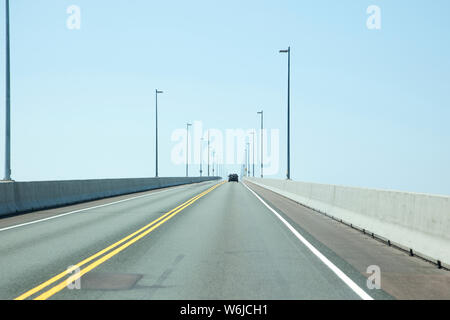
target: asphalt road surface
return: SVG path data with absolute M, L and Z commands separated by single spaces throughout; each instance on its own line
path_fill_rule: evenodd
M 365 269 L 372 263 L 391 265 L 383 250 L 395 250 L 365 238 L 312 213 L 304 213 L 305 208 L 250 185 L 252 191 L 242 183 L 209 182 L 113 198 L 18 216 L 0 220 L 0 299 L 202 299 L 372 299 L 417 298 L 408 294 L 410 287 L 390 281 L 379 289 L 368 289 Z M 405 264 L 412 270 L 420 270 L 422 284 L 434 279 L 438 288 L 425 289 L 418 298 L 447 298 L 449 278 L 447 271 L 438 270 L 430 264 L 405 256 Z M 316 222 L 310 220 L 300 221 L 304 215 L 310 219 L 321 219 Z M 422 277 L 426 268 L 431 277 Z M 349 253 L 349 247 L 361 252 Z M 393 260 L 398 261 L 398 256 L 391 254 Z

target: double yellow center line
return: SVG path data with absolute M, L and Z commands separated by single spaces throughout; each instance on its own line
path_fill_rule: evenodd
M 28 298 L 55 283 L 59 280 L 74 272 L 75 270 L 80 269 L 80 271 L 64 280 L 46 291 L 37 296 L 34 300 L 45 300 L 62 290 L 85 274 L 97 267 L 147 235 L 172 218 L 180 212 L 194 203 L 226 182 L 221 182 L 187 201 L 175 208 L 133 233 L 91 256 L 63 272 L 55 276 L 43 283 L 15 298 L 14 300 L 23 300 Z M 94 260 L 96 260 L 82 269 L 80 268 Z

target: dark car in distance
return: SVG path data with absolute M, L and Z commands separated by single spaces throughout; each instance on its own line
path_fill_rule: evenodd
M 239 179 L 237 174 L 230 174 L 229 176 L 229 180 L 227 181 L 232 182 L 239 182 Z

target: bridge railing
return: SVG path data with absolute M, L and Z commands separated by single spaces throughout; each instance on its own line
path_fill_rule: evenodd
M 371 189 L 301 182 L 286 180 L 248 178 L 246 180 L 293 200 L 303 205 L 325 214 L 354 227 L 376 236 L 386 241 L 441 265 L 450 266 L 450 196 L 444 196 Z
M 214 180 L 218 180 L 218 177 L 171 177 L 167 178 L 142 178 L 120 179 L 79 180 L 65 181 L 47 181 L 25 182 L 8 182 L 0 183 L 0 216 L 39 210 L 94 200 L 115 196 L 139 192 L 168 187 Z

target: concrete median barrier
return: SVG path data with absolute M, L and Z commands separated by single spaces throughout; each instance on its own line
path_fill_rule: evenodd
M 169 178 L 156 178 L 122 179 L 84 180 L 62 181 L 17 182 L 0 182 L 0 216 L 3 216 L 67 205 L 110 197 L 162 188 L 216 180 L 221 179 L 217 177 L 171 177 Z
M 315 210 L 326 214 L 369 233 L 373 233 L 383 239 L 388 240 L 402 248 L 435 262 L 450 266 L 450 196 L 444 196 L 360 188 L 332 185 L 327 185 L 284 180 L 249 178 L 245 180 L 286 197 Z

